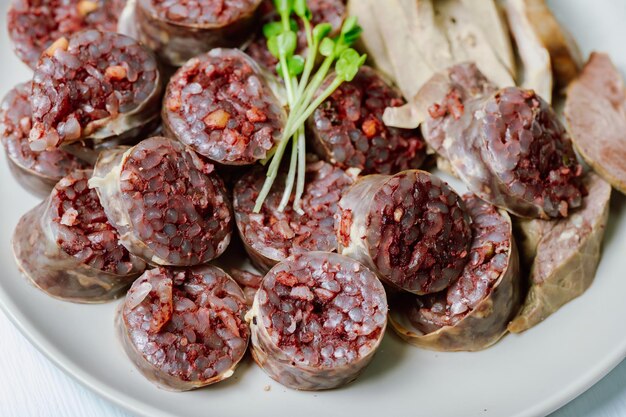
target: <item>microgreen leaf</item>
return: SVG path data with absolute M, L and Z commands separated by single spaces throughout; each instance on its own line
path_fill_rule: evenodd
M 278 44 L 277 36 L 273 36 L 269 38 L 268 37 L 267 45 L 269 52 L 276 58 L 280 58 Z
M 357 25 L 356 27 L 342 35 L 343 41 L 348 45 L 352 45 L 360 36 L 363 30 L 360 26 Z
M 299 55 L 295 55 L 295 56 L 289 58 L 287 62 L 288 62 L 288 67 L 290 75 L 294 76 L 298 76 L 299 75 L 303 72 L 304 68 L 305 62 L 304 58 Z
M 327 37 L 322 40 L 322 41 L 319 48 L 319 52 L 322 56 L 327 57 L 329 57 L 334 53 L 336 41 Z
M 282 22 L 272 22 L 265 24 L 263 27 L 263 33 L 266 38 L 269 39 L 272 37 L 277 36 L 281 33 L 283 32 L 283 27 L 281 23 Z
M 274 4 L 277 11 L 281 16 L 289 16 L 291 13 L 293 9 L 294 5 L 294 0 L 274 0 Z
M 352 81 L 365 61 L 367 57 L 365 54 L 361 56 L 356 50 L 349 48 L 342 52 L 335 65 L 335 69 L 337 76 L 348 82 Z
M 320 42 L 325 38 L 328 36 L 332 29 L 332 25 L 328 23 L 323 23 L 316 25 L 313 30 L 313 37 L 314 41 L 319 43 Z
M 311 10 L 309 8 L 306 0 L 295 0 L 294 5 L 294 10 L 295 14 L 299 16 L 300 18 L 305 19 L 309 21 L 311 20 L 312 16 Z
M 287 31 L 280 34 L 276 36 L 276 40 L 279 56 L 281 55 L 286 57 L 290 57 L 295 52 L 297 45 L 297 36 L 295 32 L 291 31 Z
M 358 27 L 358 21 L 356 17 L 354 16 L 349 16 L 344 22 L 341 29 L 341 34 L 344 35 L 352 31 L 356 28 Z

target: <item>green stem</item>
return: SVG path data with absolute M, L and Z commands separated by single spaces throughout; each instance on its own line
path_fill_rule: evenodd
M 302 74 L 297 94 L 298 97 L 302 97 L 304 93 L 305 89 L 308 84 L 311 75 L 314 68 L 317 57 L 317 53 L 319 48 L 319 42 L 314 43 L 312 35 L 312 31 L 311 26 L 309 21 L 303 18 L 303 25 L 304 23 L 307 39 L 307 43 L 309 48 L 305 62 L 305 67 Z
M 331 55 L 332 56 L 326 57 L 326 58 L 313 78 L 310 83 L 306 88 L 302 96 L 298 100 L 292 109 L 291 112 L 298 114 L 302 108 L 306 108 L 321 85 L 325 79 L 334 61 L 335 57 Z
M 298 152 L 299 136 L 297 136 L 292 139 L 292 150 L 291 157 L 288 174 L 286 181 L 285 187 L 281 201 L 278 208 L 278 212 L 283 212 L 287 206 L 289 202 L 294 185 L 295 181 L 296 173 L 296 165 L 298 161 Z
M 295 211 L 299 214 L 304 214 L 301 205 L 302 196 L 304 192 L 305 183 L 306 167 L 306 157 L 305 134 L 305 129 L 303 125 L 298 131 L 297 138 L 298 136 L 298 170 L 297 177 L 296 192 L 293 207 Z

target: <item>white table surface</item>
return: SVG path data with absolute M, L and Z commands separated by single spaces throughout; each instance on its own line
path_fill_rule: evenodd
M 131 414 L 101 398 L 82 386 L 58 369 L 41 354 L 21 335 L 4 314 L 0 313 L 0 416 L 5 417 L 132 417 Z M 549 417 L 626 417 L 626 360 L 606 377 L 588 391 Z

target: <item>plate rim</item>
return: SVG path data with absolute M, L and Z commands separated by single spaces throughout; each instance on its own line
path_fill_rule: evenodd
M 12 301 L 4 287 L 0 283 L 0 308 L 10 321 L 27 340 L 57 368 L 84 387 L 121 408 L 136 415 L 144 417 L 178 417 L 167 412 L 135 399 L 131 396 L 99 380 L 73 363 L 71 359 L 48 341 Z M 603 360 L 597 365 L 542 401 L 516 413 L 512 417 L 544 417 L 556 411 L 584 393 L 601 380 L 626 359 L 626 337 L 622 344 L 617 346 L 610 354 L 604 356 Z M 115 299 L 112 303 L 121 302 Z

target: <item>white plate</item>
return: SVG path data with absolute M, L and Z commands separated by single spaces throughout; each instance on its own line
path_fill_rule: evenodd
M 387 335 L 373 363 L 356 383 L 331 392 L 307 393 L 288 390 L 274 382 L 248 360 L 231 379 L 206 389 L 185 393 L 165 392 L 154 387 L 137 372 L 123 353 L 114 336 L 113 315 L 117 303 L 91 306 L 59 302 L 32 287 L 18 274 L 11 255 L 10 238 L 20 215 L 36 204 L 36 200 L 21 189 L 11 178 L 6 163 L 0 163 L 0 260 L 4 268 L 0 283 L 0 303 L 15 324 L 31 342 L 61 368 L 101 395 L 138 414 L 148 416 L 293 416 L 297 415 L 354 416 L 406 415 L 436 417 L 539 416 L 548 414 L 586 390 L 626 357 L 625 304 L 626 285 L 623 262 L 626 251 L 626 197 L 615 194 L 604 255 L 594 284 L 584 296 L 570 303 L 542 324 L 520 336 L 508 336 L 494 347 L 479 353 L 437 353 L 420 350 L 403 343 L 391 333 Z M 608 51 L 622 70 L 626 69 L 626 50 L 623 43 L 626 38 L 626 3 L 622 1 L 559 0 L 551 3 L 559 17 L 574 33 L 584 53 L 597 49 Z M 0 95 L 4 95 L 13 85 L 30 77 L 30 73 L 11 53 L 6 34 L 0 34 L 1 72 Z M 0 7 L 0 26 L 5 29 L 7 1 L 2 1 Z

